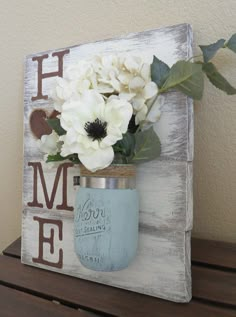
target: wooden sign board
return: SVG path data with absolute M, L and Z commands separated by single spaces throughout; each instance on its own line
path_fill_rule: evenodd
M 112 53 L 129 52 L 133 55 L 140 55 L 149 61 L 154 55 L 170 65 L 181 59 L 188 59 L 192 53 L 192 31 L 188 23 L 175 26 L 133 34 L 118 38 L 75 46 L 64 49 L 55 50 L 27 56 L 25 61 L 24 162 L 24 180 L 22 240 L 22 263 L 97 282 L 178 302 L 188 302 L 191 298 L 190 239 L 192 226 L 192 171 L 193 149 L 193 105 L 191 100 L 179 92 L 171 92 L 166 95 L 161 118 L 154 128 L 162 142 L 162 153 L 160 159 L 138 166 L 137 185 L 140 195 L 140 228 L 138 254 L 129 267 L 121 271 L 108 273 L 91 271 L 82 266 L 74 251 L 73 240 L 73 210 L 76 188 L 73 184 L 73 176 L 79 176 L 79 168 L 68 162 L 52 167 L 43 162 L 43 156 L 38 149 L 37 140 L 46 131 L 45 118 L 52 116 L 53 104 L 48 95 L 55 76 L 63 76 L 63 71 L 68 65 L 100 53 L 107 54 Z

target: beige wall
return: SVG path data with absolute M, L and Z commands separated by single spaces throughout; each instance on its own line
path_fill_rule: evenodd
M 117 35 L 186 22 L 192 24 L 196 42 L 204 44 L 213 42 L 221 37 L 229 37 L 236 29 L 236 0 L 230 0 L 151 0 L 86 0 L 39 0 L 0 0 L 0 86 L 1 96 L 0 115 L 1 119 L 0 130 L 0 199 L 1 203 L 0 216 L 0 251 L 20 235 L 21 222 L 22 136 L 23 98 L 23 59 L 26 54 L 112 37 Z M 236 96 L 228 97 L 207 83 L 203 101 L 195 104 L 195 143 L 194 188 L 194 235 L 199 237 L 236 242 Z M 223 52 L 216 59 L 216 63 L 225 75 L 236 85 L 236 62 L 236 54 Z

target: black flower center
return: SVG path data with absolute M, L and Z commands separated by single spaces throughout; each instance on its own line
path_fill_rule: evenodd
M 103 122 L 99 119 L 98 118 L 93 122 L 87 122 L 84 127 L 84 128 L 87 133 L 88 137 L 92 138 L 94 142 L 96 140 L 98 140 L 99 141 L 107 136 L 107 122 Z

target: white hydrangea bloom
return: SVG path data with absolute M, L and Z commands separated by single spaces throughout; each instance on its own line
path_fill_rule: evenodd
M 95 56 L 91 61 L 91 63 L 96 74 L 96 86 L 94 87 L 99 93 L 106 94 L 110 94 L 118 92 L 120 92 L 121 88 L 121 85 L 118 79 L 119 71 L 119 61 L 118 56 L 112 55 L 108 55 L 106 56 Z
M 66 156 L 77 153 L 80 160 L 85 167 L 90 170 L 93 171 L 107 167 L 112 163 L 114 156 L 114 152 L 112 147 L 118 140 L 122 139 L 122 134 L 127 132 L 129 122 L 133 113 L 133 110 L 131 104 L 125 100 L 118 99 L 116 98 L 105 101 L 101 94 L 94 90 L 87 90 L 75 100 L 70 100 L 63 104 L 60 121 L 61 121 L 61 126 L 65 129 L 67 133 L 59 138 L 63 143 L 61 150 L 61 155 Z
M 50 93 L 51 98 L 54 100 L 54 107 L 57 111 L 61 112 L 61 107 L 64 103 L 64 102 L 72 97 L 74 90 L 75 92 L 74 86 L 74 82 L 69 81 L 63 78 L 57 77 L 51 90 Z
M 118 97 L 127 101 L 133 106 L 134 113 L 136 116 L 136 124 L 138 124 L 146 119 L 145 115 L 147 114 L 148 101 L 157 95 L 158 91 L 157 85 L 151 81 L 150 68 L 150 64 L 146 63 L 139 57 L 124 54 L 122 55 L 100 55 L 88 60 L 80 60 L 77 64 L 69 66 L 65 72 L 64 79 L 58 79 L 52 91 L 51 96 L 54 101 L 55 109 L 60 112 L 63 104 L 71 99 L 76 99 L 87 90 L 93 89 L 102 94 L 106 97 L 112 95 L 120 96 Z
M 53 155 L 57 154 L 60 150 L 61 146 L 61 142 L 59 141 L 59 137 L 56 132 L 53 131 L 51 134 L 47 135 L 42 135 L 41 139 L 36 142 L 38 142 L 38 146 L 41 152 L 45 153 L 47 155 Z
M 75 64 L 71 65 L 66 69 L 65 74 L 63 78 L 57 77 L 52 88 L 50 92 L 50 96 L 54 101 L 54 106 L 55 110 L 61 112 L 63 104 L 68 100 L 72 98 L 77 99 L 80 94 L 89 89 L 92 89 L 97 86 L 96 81 L 96 75 L 90 62 L 82 60 Z

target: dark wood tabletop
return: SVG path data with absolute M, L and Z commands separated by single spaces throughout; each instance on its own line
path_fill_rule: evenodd
M 90 317 L 94 316 L 173 317 L 236 317 L 236 244 L 196 239 L 192 239 L 192 266 L 193 288 L 193 300 L 188 304 L 178 304 L 148 296 L 68 276 L 24 265 L 20 261 L 21 240 L 18 239 L 6 249 L 0 257 L 0 317 L 50 317 L 72 316 Z

